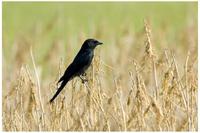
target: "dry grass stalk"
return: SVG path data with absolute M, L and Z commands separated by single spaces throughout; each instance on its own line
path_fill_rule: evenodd
M 151 60 L 151 62 L 153 66 L 154 84 L 155 82 L 155 95 L 157 100 L 158 96 L 158 85 L 157 76 L 157 72 L 155 58 L 156 57 L 154 53 L 153 52 L 152 44 L 151 39 L 151 33 L 149 25 L 145 19 L 144 24 L 146 36 L 147 40 L 146 38 L 146 45 L 145 54 L 146 52 L 145 58 L 150 58 Z
M 42 125 L 44 128 L 45 124 L 44 111 L 43 103 L 41 102 L 43 101 L 41 97 L 41 90 L 39 78 L 38 71 L 37 73 L 35 62 L 32 51 L 32 47 L 31 46 L 30 51 L 31 59 L 33 64 L 34 72 L 36 77 L 36 81 L 38 90 L 37 89 L 39 100 L 40 106 L 42 113 L 41 112 Z

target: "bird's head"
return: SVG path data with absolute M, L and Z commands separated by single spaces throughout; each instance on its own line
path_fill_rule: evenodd
M 85 40 L 85 41 L 82 46 L 82 48 L 87 49 L 93 49 L 97 46 L 103 44 L 103 43 L 98 41 L 94 39 L 89 39 Z

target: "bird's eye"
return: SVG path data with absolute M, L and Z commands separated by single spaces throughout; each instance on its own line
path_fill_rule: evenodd
M 98 43 L 99 42 L 95 40 L 94 43 Z

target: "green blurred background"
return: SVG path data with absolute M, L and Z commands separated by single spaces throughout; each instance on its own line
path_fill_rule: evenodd
M 194 12 L 195 14 L 194 18 L 197 22 L 197 2 L 195 3 L 184 2 L 180 3 L 174 2 L 162 2 L 158 3 L 154 2 L 149 3 L 129 2 L 122 3 L 120 2 L 105 2 L 107 3 L 101 2 L 90 3 L 86 2 L 82 3 L 63 2 L 54 3 L 56 2 L 38 2 L 40 3 L 34 2 L 35 3 L 29 2 L 26 3 L 22 2 L 3 2 L 3 37 L 5 46 L 4 50 L 6 57 L 10 47 L 11 47 L 18 34 L 25 34 L 33 27 L 38 24 L 42 28 L 49 24 L 49 21 L 53 20 L 58 19 L 54 26 L 52 30 L 47 33 L 47 37 L 42 39 L 44 42 L 44 46 L 47 42 L 46 41 L 50 40 L 55 37 L 65 38 L 68 36 L 76 36 L 81 32 L 83 32 L 89 36 L 90 34 L 91 28 L 99 25 L 104 22 L 108 27 L 111 33 L 120 34 L 120 30 L 119 27 L 128 24 L 136 31 L 140 30 L 143 26 L 143 18 L 150 17 L 152 24 L 153 28 L 159 28 L 163 24 L 167 24 L 173 32 L 177 32 L 186 25 L 186 20 L 189 12 Z
M 80 47 L 83 40 L 78 38 L 84 38 L 96 37 L 104 42 L 104 53 L 109 54 L 110 45 L 112 45 L 120 39 L 126 31 L 131 32 L 131 37 L 135 34 L 140 34 L 144 27 L 144 19 L 146 18 L 150 20 L 153 31 L 154 39 L 158 39 L 156 46 L 157 48 L 161 47 L 159 43 L 164 38 L 168 45 L 174 45 L 178 47 L 184 46 L 187 50 L 187 43 L 184 44 L 184 37 L 180 37 L 184 30 L 191 23 L 196 26 L 192 27 L 197 29 L 197 10 L 198 6 L 197 2 L 123 2 L 65 2 L 3 2 L 3 62 L 4 70 L 11 73 L 16 72 L 17 68 L 14 64 L 19 64 L 18 70 L 22 63 L 24 64 L 30 63 L 29 47 L 26 48 L 27 44 L 29 46 L 33 46 L 33 51 L 36 61 L 36 63 L 47 69 L 52 69 L 50 64 L 43 65 L 47 57 L 52 51 L 51 47 L 54 43 L 61 42 L 62 46 L 58 49 L 65 49 L 61 52 L 51 56 L 53 56 L 58 60 L 62 57 L 64 57 L 68 64 Z M 163 38 L 160 37 L 160 31 L 163 31 Z M 145 39 L 141 39 L 139 43 L 143 44 Z M 134 49 L 143 46 L 135 45 Z M 12 75 L 7 72 L 7 76 L 9 77 Z M 95 34 L 96 30 L 100 35 Z M 59 60 L 55 63 L 58 64 Z M 137 37 L 134 37 L 137 41 Z M 107 60 L 109 61 L 108 55 Z M 48 73 L 49 70 L 45 71 Z

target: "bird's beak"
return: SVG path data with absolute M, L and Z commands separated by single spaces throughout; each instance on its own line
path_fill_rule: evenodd
M 102 45 L 103 43 L 102 42 L 98 42 L 98 45 Z

